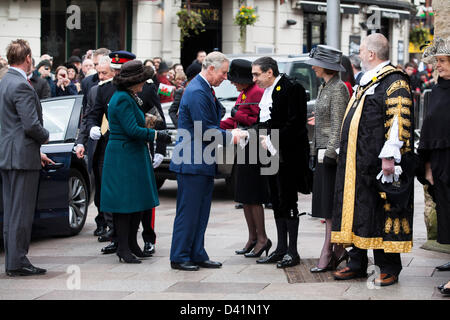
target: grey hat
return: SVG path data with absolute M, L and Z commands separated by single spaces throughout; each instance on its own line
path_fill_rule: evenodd
M 431 45 L 425 48 L 422 58 L 422 62 L 423 61 L 427 63 L 433 62 L 434 58 L 437 56 L 450 56 L 450 39 L 446 39 L 438 37 L 436 37 Z
M 332 47 L 325 45 L 318 45 L 317 47 L 312 49 L 309 55 L 310 59 L 305 61 L 306 64 L 312 65 L 335 71 L 347 71 L 341 64 L 342 52 Z

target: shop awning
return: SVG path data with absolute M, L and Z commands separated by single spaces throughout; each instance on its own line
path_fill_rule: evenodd
M 409 19 L 410 17 L 410 12 L 405 10 L 399 10 L 374 6 L 370 6 L 367 8 L 371 10 L 380 11 L 382 19 L 383 18 L 396 19 Z
M 297 1 L 295 4 L 295 8 L 300 9 L 307 13 L 325 13 L 326 15 L 327 9 L 327 3 L 325 2 L 313 1 Z M 358 5 L 342 4 L 340 6 L 342 15 L 343 14 L 358 14 L 360 9 Z

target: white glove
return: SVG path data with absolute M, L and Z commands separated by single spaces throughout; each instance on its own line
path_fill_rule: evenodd
M 90 138 L 93 140 L 99 140 L 101 136 L 101 131 L 100 127 L 96 126 L 95 126 L 91 128 L 90 133 Z
M 153 161 L 153 168 L 155 169 L 160 166 L 160 165 L 162 162 L 164 158 L 165 157 L 161 154 L 157 153 L 155 153 Z
M 395 181 L 396 182 L 398 181 L 401 174 L 402 174 L 402 170 L 401 166 L 395 166 L 395 170 L 394 174 L 387 175 L 387 176 L 383 174 L 383 169 L 377 176 L 377 180 L 381 178 L 381 182 L 384 183 L 391 183 Z
M 261 143 L 264 149 L 268 150 L 272 156 L 275 156 L 277 152 L 277 151 L 273 145 L 270 139 L 270 135 L 268 136 L 262 136 L 261 134 L 260 139 L 261 137 Z

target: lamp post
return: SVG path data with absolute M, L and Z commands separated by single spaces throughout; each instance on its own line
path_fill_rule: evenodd
M 340 24 L 341 20 L 340 7 L 340 0 L 327 0 L 327 26 L 326 30 L 327 42 L 328 45 L 340 50 L 340 29 L 341 31 Z

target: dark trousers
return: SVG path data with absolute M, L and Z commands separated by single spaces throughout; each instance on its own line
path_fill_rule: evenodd
M 280 163 L 280 165 L 278 173 L 269 177 L 270 197 L 274 212 L 275 219 L 282 218 L 297 218 L 298 214 L 298 208 L 297 206 L 298 196 L 295 178 L 292 177 L 292 172 L 295 172 L 295 168 L 292 168 L 292 165 L 288 165 L 284 163 Z
M 108 213 L 106 214 L 100 211 L 100 204 L 101 186 L 104 158 L 106 147 L 106 143 L 102 140 L 97 143 L 97 145 L 93 160 L 93 170 L 95 182 L 95 190 L 94 203 L 98 210 L 98 214 L 95 219 L 97 227 L 103 226 L 104 227 L 108 226 L 111 230 L 113 227 L 113 221 L 112 214 Z
M 275 220 L 277 231 L 277 246 L 275 250 L 278 254 L 283 254 L 288 253 L 294 257 L 298 255 L 297 245 L 299 221 L 298 214 L 299 214 L 297 205 L 298 197 L 296 182 L 292 177 L 292 172 L 295 172 L 291 165 L 284 163 L 280 163 L 279 172 L 275 175 L 269 176 L 269 180 L 270 196 L 274 213 Z
M 140 250 L 139 246 L 137 242 L 137 234 L 142 215 L 140 211 L 137 213 L 114 213 L 115 233 L 116 231 L 118 246 L 117 253 L 121 255 L 126 255 L 132 252 L 139 252 Z
M 32 226 L 35 213 L 40 174 L 39 170 L 1 170 L 2 183 L 3 187 L 3 236 L 5 252 L 5 270 L 15 270 L 24 267 L 30 266 L 31 264 L 27 257 L 30 242 L 31 238 Z
M 154 209 L 149 210 L 145 211 L 142 214 L 142 221 L 141 219 L 143 230 L 142 235 L 144 242 L 149 242 L 153 244 L 155 244 L 156 240 L 156 234 L 154 230 L 154 220 L 155 218 Z
M 443 244 L 450 244 L 450 187 L 443 182 L 439 179 L 434 179 L 434 194 L 436 202 L 437 222 L 437 232 L 438 230 L 437 242 Z
M 210 260 L 204 246 L 204 237 L 209 218 L 214 182 L 214 176 L 183 174 L 177 174 L 177 180 L 178 186 L 176 215 L 174 223 L 171 248 L 170 257 L 171 262 L 181 263 L 190 261 L 195 262 L 200 262 Z
M 374 254 L 375 265 L 379 267 L 382 274 L 383 273 L 390 274 L 398 276 L 402 269 L 402 265 L 401 260 L 400 253 L 385 253 L 384 250 L 373 250 Z M 347 266 L 353 270 L 367 270 L 368 264 L 367 250 L 361 249 L 353 246 L 353 247 L 349 252 L 350 260 Z

